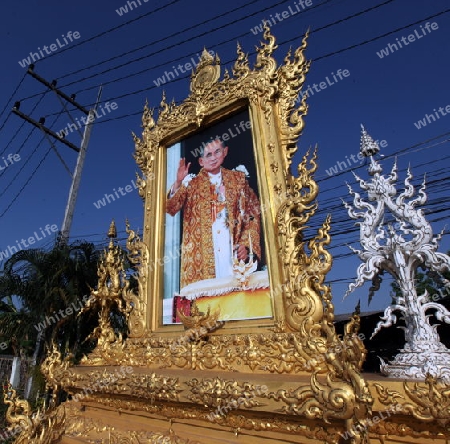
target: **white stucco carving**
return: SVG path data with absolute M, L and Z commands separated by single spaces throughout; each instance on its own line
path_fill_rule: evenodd
M 441 342 L 435 326 L 430 325 L 429 316 L 434 315 L 439 321 L 450 323 L 450 312 L 437 301 L 431 301 L 427 292 L 421 295 L 417 294 L 415 283 L 418 266 L 438 273 L 450 269 L 450 256 L 437 252 L 442 233 L 434 236 L 430 225 L 419 207 L 427 201 L 425 178 L 417 194 L 411 182 L 413 177 L 409 168 L 404 183 L 406 188 L 397 195 L 396 182 L 398 177 L 396 161 L 388 177 L 382 176 L 382 167 L 372 156 L 380 150 L 362 126 L 361 153 L 370 158 L 369 173 L 372 178 L 366 181 L 354 174 L 360 186 L 367 194 L 366 201 L 348 185 L 350 194 L 353 195 L 353 205 L 343 202 L 351 219 L 359 219 L 361 250 L 351 248 L 363 262 L 358 268 L 356 282 L 350 285 L 345 296 L 370 279 L 373 284 L 369 297 L 379 288 L 382 274 L 386 272 L 392 275 L 399 285 L 401 296 L 394 296 L 394 302 L 386 308 L 372 335 L 376 335 L 381 329 L 396 324 L 398 314 L 404 319 L 406 325 L 405 332 L 406 345 L 391 363 L 381 362 L 381 371 L 391 377 L 424 379 L 427 373 L 439 378 L 450 378 L 450 351 Z

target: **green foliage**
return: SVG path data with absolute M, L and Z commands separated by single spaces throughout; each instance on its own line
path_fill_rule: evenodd
M 70 353 L 77 361 L 95 346 L 95 341 L 85 340 L 98 324 L 98 306 L 86 312 L 81 311 L 98 281 L 97 266 L 102 253 L 91 243 L 82 242 L 66 246 L 56 247 L 48 251 L 37 249 L 22 250 L 16 253 L 5 263 L 4 268 L 0 273 L 0 338 L 7 343 L 9 351 L 16 356 L 30 356 L 34 353 L 37 364 L 54 342 L 64 355 Z M 126 321 L 120 313 L 113 313 L 111 318 L 114 327 L 122 333 L 126 333 Z M 132 268 L 126 260 L 125 266 Z
M 81 342 L 80 332 L 91 322 L 89 316 L 78 317 L 76 312 L 70 314 L 65 310 L 69 307 L 82 307 L 90 292 L 90 288 L 96 285 L 96 275 L 99 253 L 91 243 L 81 243 L 45 251 L 40 249 L 22 250 L 14 254 L 5 264 L 0 276 L 0 335 L 9 339 L 14 355 L 29 356 L 37 344 L 44 342 L 47 346 L 53 341 L 61 346 L 62 350 L 68 347 L 78 347 Z M 38 350 L 38 355 L 43 355 L 46 346 Z M 41 341 L 37 340 L 40 333 Z
M 437 297 L 440 299 L 450 296 L 450 286 L 446 286 L 445 281 L 450 281 L 450 271 L 446 271 L 442 273 L 429 272 L 416 272 L 416 287 L 417 295 L 423 295 L 426 290 L 430 298 Z M 396 298 L 401 297 L 401 292 L 397 282 L 395 281 L 390 285 Z M 450 252 L 446 253 L 450 255 Z
M 32 390 L 29 396 L 29 401 L 32 408 L 32 411 L 36 411 L 38 408 L 43 406 L 43 395 L 45 395 L 46 387 L 46 381 L 44 375 L 42 374 L 40 365 L 30 366 L 28 372 L 28 376 L 32 377 L 33 383 Z

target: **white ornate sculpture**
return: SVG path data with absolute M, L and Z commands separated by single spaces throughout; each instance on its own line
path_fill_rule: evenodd
M 369 299 L 373 296 L 373 292 L 379 289 L 382 274 L 387 271 L 397 280 L 401 295 L 394 297 L 393 303 L 385 309 L 383 316 L 373 332 L 372 337 L 384 327 L 389 327 L 397 322 L 396 312 L 400 313 L 405 322 L 405 346 L 391 363 L 386 364 L 382 359 L 381 371 L 391 377 L 404 377 L 422 379 L 428 374 L 445 379 L 450 378 L 450 351 L 441 343 L 435 326 L 430 325 L 428 318 L 432 310 L 439 321 L 450 323 L 450 312 L 443 306 L 435 301 L 431 301 L 428 292 L 418 296 L 415 286 L 417 268 L 421 267 L 436 272 L 442 272 L 450 268 L 450 257 L 445 254 L 437 252 L 438 243 L 443 233 L 434 237 L 431 227 L 420 209 L 415 208 L 426 203 L 425 178 L 416 197 L 414 188 L 411 183 L 412 175 L 408 167 L 404 191 L 397 195 L 396 185 L 397 177 L 396 161 L 390 174 L 385 178 L 382 174 L 382 166 L 371 157 L 379 151 L 379 147 L 362 127 L 361 144 L 361 153 L 366 157 L 370 157 L 369 173 L 373 178 L 366 182 L 354 174 L 361 188 L 367 192 L 368 201 L 366 201 L 348 185 L 349 191 L 354 197 L 353 206 L 343 202 L 351 219 L 360 219 L 360 243 L 364 249 L 358 250 L 350 247 L 360 258 L 364 262 L 358 267 L 356 283 L 350 284 L 345 296 L 368 280 L 373 282 Z

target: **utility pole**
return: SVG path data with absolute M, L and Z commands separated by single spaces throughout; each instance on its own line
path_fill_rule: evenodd
M 49 136 L 64 144 L 78 153 L 77 163 L 73 174 L 69 172 L 72 180 L 62 226 L 58 236 L 57 245 L 62 246 L 66 244 L 69 238 L 71 226 L 83 168 L 87 149 L 92 129 L 92 124 L 95 119 L 97 107 L 101 97 L 102 87 L 100 87 L 94 108 L 89 111 L 81 105 L 75 101 L 75 95 L 69 96 L 56 87 L 56 80 L 49 82 L 34 72 L 34 65 L 30 65 L 28 69 L 27 73 L 54 92 L 57 96 L 73 123 L 74 121 L 65 103 L 66 101 L 82 112 L 87 115 L 86 122 L 81 142 L 81 147 L 79 148 L 74 144 L 64 139 L 64 135 L 56 133 L 50 129 L 44 126 L 45 121 L 44 117 L 37 121 L 19 110 L 20 102 L 16 102 L 12 111 L 20 117 L 38 128 L 44 133 L 58 156 L 66 168 L 63 160 Z
M 78 155 L 77 162 L 75 169 L 67 203 L 59 241 L 60 245 L 66 244 L 69 237 L 79 187 L 81 179 L 81 176 L 88 144 L 92 128 L 92 124 L 95 117 L 95 113 L 101 96 L 102 88 L 100 87 L 94 108 L 90 110 L 88 116 L 84 131 L 80 150 Z
M 65 102 L 67 102 L 88 116 L 87 118 L 80 148 L 65 139 L 65 133 L 57 133 L 44 126 L 45 122 L 44 117 L 37 121 L 19 110 L 20 102 L 16 102 L 12 111 L 17 115 L 41 130 L 44 134 L 53 149 L 71 176 L 72 181 L 65 213 L 63 224 L 57 240 L 56 246 L 60 247 L 66 244 L 69 237 L 71 225 L 83 167 L 88 144 L 92 128 L 92 124 L 96 116 L 96 111 L 100 98 L 102 88 L 100 88 L 94 108 L 89 111 L 75 101 L 75 96 L 68 96 L 57 88 L 55 80 L 50 83 L 38 75 L 33 70 L 35 65 L 30 65 L 28 69 L 27 73 L 54 92 L 60 101 L 65 111 L 76 127 L 77 126 L 67 107 Z M 55 139 L 78 153 L 77 163 L 73 174 L 72 174 L 59 153 L 51 138 Z M 43 340 L 43 336 L 39 333 L 36 343 L 32 361 L 34 366 L 36 364 Z M 28 399 L 32 390 L 33 384 L 33 376 L 29 377 L 24 397 Z

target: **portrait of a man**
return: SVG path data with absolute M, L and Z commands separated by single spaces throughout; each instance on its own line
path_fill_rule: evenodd
M 178 322 L 177 310 L 188 314 L 193 301 L 202 309 L 219 309 L 227 319 L 246 319 L 272 316 L 268 271 L 265 265 L 264 240 L 262 231 L 261 206 L 257 188 L 256 167 L 253 155 L 251 125 L 247 110 L 220 123 L 208 130 L 194 135 L 169 148 L 167 160 L 167 191 L 165 207 L 166 219 L 165 254 L 169 260 L 164 269 L 164 323 Z M 178 254 L 174 255 L 174 244 Z
M 222 165 L 229 149 L 219 138 L 207 143 L 199 158 L 199 163 L 202 168 L 197 176 L 193 178 L 188 174 L 190 163 L 185 163 L 184 157 L 180 161 L 175 182 L 171 187 L 166 205 L 166 212 L 173 216 L 182 209 L 184 210 L 183 223 L 183 234 L 181 260 L 181 288 L 203 279 L 227 277 L 233 275 L 232 258 L 235 257 L 239 260 L 247 261 L 251 250 L 257 259 L 261 256 L 260 237 L 260 206 L 258 198 L 247 182 L 244 172 L 225 169 Z

